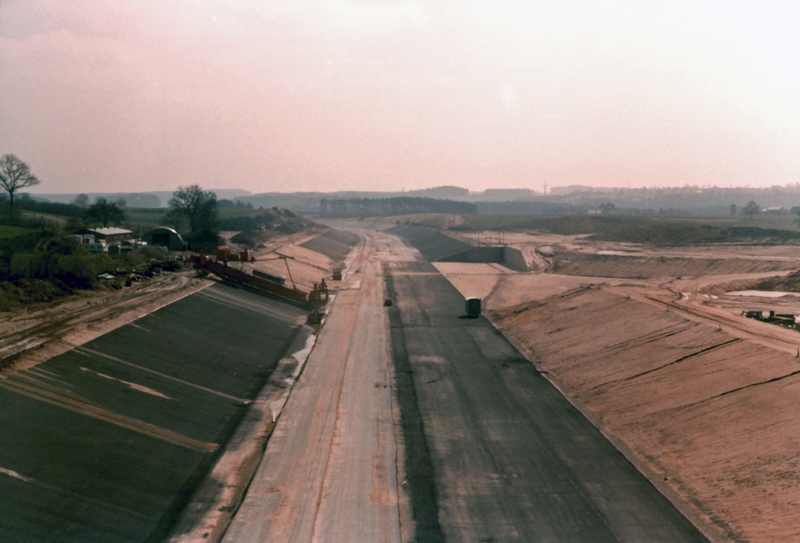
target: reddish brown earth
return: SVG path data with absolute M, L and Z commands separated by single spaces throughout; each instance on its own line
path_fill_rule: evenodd
M 800 250 L 796 247 L 710 247 L 665 249 L 589 243 L 576 238 L 555 239 L 519 234 L 512 241 L 529 257 L 531 268 L 552 271 L 559 254 L 570 254 L 573 275 L 522 273 L 484 264 L 436 264 L 464 295 L 482 295 L 489 319 L 665 493 L 691 519 L 714 541 L 786 542 L 800 540 L 800 418 L 796 414 L 800 390 L 800 332 L 742 317 L 742 309 L 773 310 L 779 313 L 800 313 L 800 297 L 739 297 L 724 295 L 729 290 L 752 288 L 768 277 L 783 277 L 800 267 Z M 593 257 L 593 252 L 615 252 Z

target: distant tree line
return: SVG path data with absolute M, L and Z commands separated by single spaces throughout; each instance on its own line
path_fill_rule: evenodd
M 324 217 L 392 216 L 397 215 L 429 213 L 477 214 L 477 204 L 450 200 L 417 197 L 393 197 L 389 198 L 365 198 L 331 199 L 324 198 L 320 200 L 320 215 Z
M 221 210 L 226 209 L 249 210 L 253 210 L 254 208 L 252 203 L 240 201 L 239 200 L 235 201 L 228 199 L 222 199 L 217 202 L 217 207 Z
M 81 198 L 82 194 L 71 203 L 58 203 L 35 199 L 28 194 L 22 193 L 15 200 L 14 209 L 27 211 L 36 214 L 49 215 L 73 219 L 76 227 L 80 221 L 85 221 L 90 224 L 95 223 L 107 227 L 112 224 L 120 224 L 125 218 L 124 208 L 125 200 L 111 201 L 101 197 L 92 204 L 88 204 L 88 198 Z M 0 195 L 0 207 L 6 215 L 11 213 L 9 198 L 5 195 Z
M 37 200 L 26 194 L 20 194 L 15 201 L 15 208 L 40 213 L 62 216 L 63 217 L 82 217 L 84 212 L 84 208 L 71 203 L 55 203 L 47 201 Z

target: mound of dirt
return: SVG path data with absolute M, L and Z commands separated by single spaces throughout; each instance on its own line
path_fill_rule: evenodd
M 0 311 L 10 311 L 18 308 L 22 306 L 38 302 L 49 302 L 55 299 L 71 294 L 72 290 L 65 290 L 56 286 L 53 282 L 39 279 L 22 279 L 15 281 L 6 281 L 0 282 Z
M 757 290 L 769 290 L 793 292 L 800 292 L 800 269 L 783 278 L 777 279 L 770 279 L 760 283 L 754 287 Z

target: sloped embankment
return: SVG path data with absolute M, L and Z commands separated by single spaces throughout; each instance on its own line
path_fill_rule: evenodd
M 762 290 L 774 290 L 794 292 L 800 292 L 800 270 L 798 270 L 785 277 L 778 279 L 771 279 L 758 284 L 755 288 Z
M 800 394 L 800 366 L 793 356 L 734 337 L 715 327 L 690 321 L 662 307 L 632 300 L 609 289 L 587 288 L 491 313 L 497 325 L 527 353 L 540 370 L 550 373 L 566 395 L 584 408 L 606 434 L 622 443 L 632 457 L 668 495 L 678 496 L 688 513 L 711 527 L 721 540 L 773 542 L 800 541 L 800 510 L 797 506 L 800 478 L 800 421 L 797 416 L 797 399 Z
M 518 271 L 527 271 L 527 265 L 521 251 L 510 247 L 496 246 L 474 246 L 459 240 L 443 234 L 436 229 L 417 226 L 404 225 L 388 229 L 387 232 L 398 236 L 406 240 L 418 250 L 427 261 L 432 262 L 490 263 L 496 263 Z
M 405 225 L 391 228 L 386 230 L 389 233 L 399 236 L 415 247 L 426 260 L 433 262 L 470 250 L 473 246 L 451 237 L 447 236 L 433 228 Z
M 331 229 L 305 242 L 301 246 L 324 255 L 335 260 L 343 260 L 349 253 L 353 246 L 359 243 L 362 238 L 356 234 L 333 229 Z
M 221 507 L 220 516 L 229 513 L 250 475 L 244 468 L 253 462 L 245 457 L 238 471 L 227 473 L 225 480 L 205 480 L 206 494 L 192 496 L 229 446 L 241 457 L 260 454 L 259 447 L 243 441 L 229 442 L 244 416 L 269 423 L 255 405 L 276 368 L 295 369 L 282 360 L 297 339 L 302 346 L 311 329 L 301 327 L 306 312 L 247 291 L 216 284 L 177 301 L 65 353 L 28 368 L 21 368 L 0 380 L 0 422 L 4 435 L 0 458 L 0 541 L 97 541 L 108 542 L 165 541 L 180 513 L 185 512 L 190 521 L 210 507 Z M 262 444 L 271 427 L 257 426 Z
M 640 256 L 605 255 L 574 252 L 558 252 L 554 257 L 552 273 L 568 275 L 638 279 L 647 279 L 659 277 L 690 277 L 706 275 L 740 274 L 791 270 L 796 268 L 796 264 L 785 260 L 773 260 L 734 258 L 730 259 L 718 258 L 695 258 Z

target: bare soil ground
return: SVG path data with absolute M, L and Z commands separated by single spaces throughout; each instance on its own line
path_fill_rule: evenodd
M 615 243 L 589 242 L 579 236 L 506 234 L 506 241 L 523 250 L 534 272 L 516 273 L 486 264 L 436 264 L 462 294 L 483 297 L 488 317 L 682 510 L 715 541 L 783 542 L 800 540 L 800 454 L 800 419 L 795 415 L 800 392 L 800 332 L 742 317 L 742 310 L 773 310 L 779 313 L 800 313 L 800 296 L 746 297 L 725 295 L 727 291 L 751 288 L 772 277 L 774 285 L 792 286 L 781 279 L 800 267 L 800 248 L 793 246 L 722 246 L 662 248 Z M 570 257 L 572 275 L 552 273 L 560 254 Z

